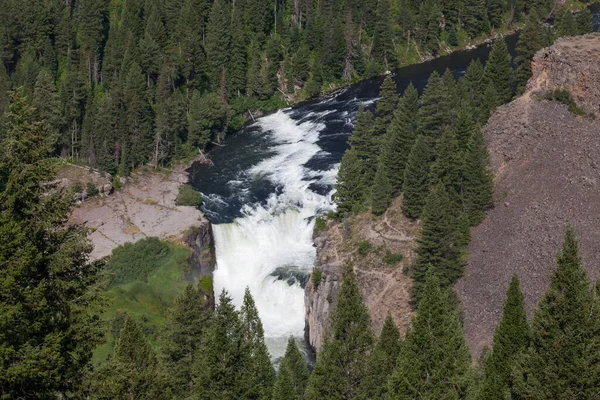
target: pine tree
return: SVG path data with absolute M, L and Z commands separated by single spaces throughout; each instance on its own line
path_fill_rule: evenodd
M 234 8 L 231 21 L 232 49 L 229 61 L 228 73 L 228 86 L 231 93 L 239 95 L 245 91 L 247 84 L 247 50 L 248 42 L 246 33 L 241 14 L 243 10 L 239 6 Z
M 51 74 L 48 70 L 44 69 L 43 68 L 37 76 L 32 104 L 35 109 L 34 117 L 37 119 L 46 123 L 57 133 L 63 128 L 64 123 L 63 116 L 61 112 L 61 107 L 60 98 Z
M 93 383 L 90 392 L 91 399 L 106 399 L 125 400 L 135 398 L 170 399 L 165 383 L 164 374 L 155 354 L 140 328 L 131 317 L 127 316 L 120 332 L 113 356 L 105 366 L 101 368 L 93 379 Z
M 511 377 L 511 371 L 515 358 L 528 347 L 531 336 L 526 314 L 523 295 L 521 291 L 518 277 L 514 275 L 510 283 L 501 320 L 495 328 L 492 352 L 486 359 L 484 377 L 477 398 L 483 400 L 502 400 L 510 397 Z
M 488 30 L 488 25 L 486 10 L 486 5 L 484 0 L 465 0 L 462 10 L 461 20 L 464 24 L 465 29 L 471 38 L 475 37 L 479 34 Z
M 577 36 L 579 31 L 577 23 L 571 11 L 568 7 L 562 7 L 557 14 L 556 21 L 556 30 L 558 37 L 571 36 Z
M 0 137 L 0 263 L 0 300 L 2 317 L 0 321 L 0 384 L 3 395 L 8 398 L 55 398 L 69 393 L 82 398 L 80 390 L 91 360 L 92 352 L 103 339 L 97 290 L 89 290 L 99 281 L 99 267 L 87 264 L 91 246 L 86 237 L 86 229 L 78 226 L 65 227 L 73 198 L 67 191 L 58 189 L 50 191 L 46 183 L 53 181 L 60 165 L 51 156 L 57 136 L 47 124 L 34 118 L 35 110 L 31 108 L 22 90 L 9 93 L 10 101 Z
M 371 323 L 368 311 L 363 301 L 363 297 L 352 266 L 345 265 L 342 283 L 338 293 L 338 298 L 331 315 L 330 325 L 322 349 L 318 354 L 315 367 L 309 379 L 305 396 L 306 400 L 336 399 L 353 398 L 365 376 L 366 361 L 374 340 L 371 328 Z
M 501 0 L 487 0 L 487 11 L 489 20 L 492 27 L 496 28 L 500 28 L 502 24 L 503 20 L 503 16 L 505 1 Z
M 177 396 L 184 396 L 191 393 L 193 385 L 193 368 L 200 355 L 199 350 L 201 346 L 203 332 L 207 330 L 210 322 L 211 312 L 209 305 L 204 295 L 199 289 L 195 289 L 192 285 L 188 285 L 181 296 L 176 299 L 169 315 L 168 321 L 165 325 L 165 330 L 162 335 L 163 341 L 160 354 L 169 380 L 169 385 L 172 389 L 173 394 Z
M 280 364 L 280 368 L 274 388 L 273 396 L 273 400 L 302 400 L 309 377 L 309 372 L 305 361 L 296 344 L 296 340 L 290 336 L 285 354 Z
M 432 163 L 433 154 L 432 150 L 431 139 L 420 134 L 415 141 L 410 153 L 404 173 L 403 192 L 403 211 L 406 216 L 410 218 L 417 218 L 421 215 L 429 189 L 429 183 L 430 167 Z
M 531 325 L 532 338 L 531 345 L 519 359 L 514 371 L 514 397 L 520 399 L 555 399 L 594 398 L 600 389 L 600 308 L 581 260 L 573 228 L 569 226 L 566 231 L 563 246 L 558 258 L 558 266 L 551 278 L 550 286 L 541 298 L 535 311 Z
M 469 102 L 463 101 L 458 109 L 456 123 L 453 130 L 456 139 L 458 143 L 458 147 L 462 152 L 466 152 L 471 137 L 477 126 L 475 119 L 475 112 Z
M 436 145 L 436 161 L 431 165 L 429 182 L 439 182 L 443 184 L 451 202 L 457 211 L 461 209 L 461 198 L 462 172 L 464 161 L 464 156 L 463 149 L 460 149 L 454 130 L 446 130 Z
M 374 136 L 381 136 L 385 134 L 393 118 L 394 112 L 398 103 L 398 96 L 396 92 L 396 85 L 392 78 L 388 74 L 385 78 L 381 86 L 379 94 L 379 99 L 377 102 L 375 114 L 375 121 L 373 133 Z
M 243 303 L 240 312 L 240 320 L 244 337 L 241 350 L 243 357 L 247 358 L 246 363 L 240 366 L 240 370 L 236 379 L 236 389 L 239 398 L 247 399 L 266 400 L 270 399 L 273 391 L 274 379 L 274 372 L 266 345 L 264 341 L 264 332 L 262 324 L 259 317 L 257 308 L 248 288 L 246 288 Z
M 489 82 L 484 93 L 483 99 L 481 104 L 480 111 L 479 120 L 483 123 L 487 122 L 494 110 L 503 103 L 502 99 L 500 95 L 497 90 L 496 86 L 491 82 Z
M 221 78 L 224 73 L 229 60 L 231 41 L 231 35 L 230 24 L 231 12 L 229 4 L 226 0 L 215 0 L 211 9 L 209 21 L 207 28 L 205 49 L 207 56 L 211 86 L 214 88 L 220 88 L 221 82 Z
M 584 7 L 582 11 L 577 14 L 576 17 L 577 31 L 578 35 L 582 35 L 593 32 L 593 17 L 591 12 L 589 8 Z
M 537 51 L 544 47 L 545 43 L 543 30 L 539 24 L 538 17 L 535 13 L 531 13 L 529 16 L 525 25 L 519 36 L 516 47 L 516 51 L 517 55 L 515 59 L 517 66 L 515 73 L 515 77 L 518 91 L 523 92 L 526 84 L 531 76 L 531 61 Z
M 442 79 L 435 70 L 431 75 L 421 97 L 421 106 L 418 113 L 419 129 L 420 134 L 436 139 L 440 137 L 444 130 L 453 123 L 454 119 L 453 110 L 453 106 L 450 95 L 446 90 L 445 86 Z
M 241 351 L 244 340 L 243 329 L 241 325 L 239 314 L 232 303 L 231 299 L 224 290 L 219 297 L 219 303 L 216 308 L 208 329 L 204 331 L 198 359 L 194 368 L 194 387 L 199 398 L 213 400 L 229 400 L 238 399 L 237 379 L 240 368 L 244 366 L 243 362 L 249 357 Z
M 416 139 L 418 122 L 417 117 L 419 106 L 419 97 L 417 91 L 411 82 L 405 91 L 392 120 L 388 128 L 387 137 L 384 142 L 382 152 L 383 162 L 386 168 L 387 174 L 387 178 L 391 185 L 393 193 L 399 192 L 402 188 L 404 180 L 404 171 L 406 167 L 410 151 Z
M 388 314 L 384 323 L 381 333 L 373 350 L 370 354 L 367 362 L 366 375 L 360 386 L 357 398 L 362 400 L 379 399 L 383 399 L 387 398 L 388 386 L 388 379 L 396 366 L 401 346 L 401 340 L 399 332 L 390 314 Z
M 441 183 L 437 183 L 430 190 L 422 216 L 423 225 L 421 236 L 418 241 L 417 259 L 412 268 L 413 287 L 411 295 L 414 304 L 418 304 L 423 295 L 424 286 L 428 272 L 434 273 L 439 280 L 442 287 L 447 287 L 456 282 L 462 275 L 464 267 L 464 250 L 458 245 L 459 237 L 459 226 L 453 205 L 445 188 Z
M 391 203 L 393 196 L 392 188 L 387 176 L 388 175 L 387 168 L 383 162 L 380 162 L 374 179 L 371 191 L 371 206 L 373 215 L 383 215 Z
M 494 206 L 494 189 L 493 174 L 490 166 L 487 145 L 480 128 L 476 128 L 473 132 L 469 142 L 465 156 L 463 171 L 464 181 L 463 194 L 466 212 L 472 225 L 478 225 L 485 217 L 484 211 Z
M 458 89 L 456 81 L 451 71 L 447 68 L 442 76 L 442 80 L 446 91 L 450 98 L 450 103 L 455 104 L 459 101 L 458 94 Z
M 484 82 L 486 85 L 491 83 L 494 87 L 498 95 L 498 99 L 502 104 L 509 101 L 513 96 L 513 72 L 511 66 L 511 56 L 509 55 L 506 43 L 504 39 L 498 39 L 494 44 L 484 70 Z
M 392 20 L 393 15 L 390 0 L 377 0 L 376 9 L 377 20 L 375 25 L 375 29 L 373 37 L 373 48 L 372 53 L 377 62 L 379 63 L 388 70 L 394 65 L 394 60 L 393 33 L 392 29 L 393 25 Z
M 460 399 L 465 397 L 471 382 L 470 374 L 471 356 L 465 341 L 459 317 L 459 311 L 453 307 L 448 291 L 440 286 L 440 282 L 434 275 L 430 274 L 423 289 L 423 296 L 416 315 L 402 345 L 397 365 L 389 381 L 389 398 L 395 400 L 412 398 L 435 399 Z
M 361 210 L 364 206 L 366 193 L 363 187 L 364 182 L 363 177 L 363 169 L 357 155 L 356 149 L 347 149 L 342 158 L 337 178 L 335 198 L 337 209 L 340 214 L 356 212 Z
M 484 94 L 485 88 L 483 81 L 484 71 L 483 65 L 479 59 L 476 59 L 469 64 L 466 74 L 460 82 L 460 85 L 464 87 L 463 91 L 466 98 L 465 100 L 471 101 L 476 110 L 481 106 L 482 99 Z

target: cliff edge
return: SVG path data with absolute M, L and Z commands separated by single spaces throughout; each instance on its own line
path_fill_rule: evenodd
M 520 277 L 529 316 L 549 282 L 549 276 L 556 266 L 556 255 L 560 247 L 566 223 L 572 224 L 579 240 L 583 261 L 593 280 L 598 277 L 597 269 L 600 261 L 600 122 L 589 117 L 575 117 L 569 110 L 567 105 L 543 99 L 546 92 L 557 90 L 568 90 L 577 104 L 588 113 L 597 115 L 600 102 L 600 34 L 560 40 L 554 45 L 537 53 L 533 61 L 533 75 L 523 96 L 495 111 L 484 130 L 495 175 L 495 207 L 480 226 L 473 229 L 469 261 L 464 276 L 456 286 L 464 308 L 464 326 L 468 344 L 476 357 L 491 342 L 493 331 L 501 315 L 506 292 L 512 275 L 516 273 Z

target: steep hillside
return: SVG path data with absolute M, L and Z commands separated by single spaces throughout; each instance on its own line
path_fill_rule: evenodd
M 317 251 L 317 259 L 312 277 L 308 282 L 305 291 L 306 313 L 306 338 L 314 349 L 321 347 L 328 324 L 330 313 L 336 301 L 336 293 L 341 281 L 341 273 L 343 265 L 350 262 L 354 265 L 372 320 L 373 329 L 378 335 L 389 312 L 401 331 L 405 331 L 410 321 L 411 313 L 409 306 L 409 289 L 411 285 L 411 279 L 403 273 L 403 267 L 409 265 L 413 258 L 416 245 L 415 239 L 419 232 L 419 223 L 411 221 L 401 214 L 401 198 L 397 198 L 385 214 L 380 217 L 373 217 L 370 212 L 362 214 L 352 219 L 341 222 L 329 222 L 328 226 L 315 240 Z
M 580 241 L 583 260 L 593 279 L 598 278 L 600 228 L 600 123 L 595 119 L 574 116 L 565 104 L 542 99 L 550 91 L 565 89 L 571 93 L 577 105 L 588 113 L 597 113 L 600 102 L 600 35 L 596 35 L 560 40 L 553 46 L 538 53 L 533 62 L 534 74 L 528 85 L 528 92 L 520 98 L 498 109 L 491 118 L 484 130 L 489 146 L 495 177 L 495 207 L 481 225 L 473 229 L 469 263 L 464 278 L 456 285 L 464 307 L 464 322 L 467 339 L 473 353 L 477 354 L 490 343 L 493 330 L 500 317 L 506 289 L 513 274 L 517 273 L 521 279 L 529 314 L 549 281 L 549 275 L 555 266 L 556 252 L 559 248 L 565 224 L 572 223 Z

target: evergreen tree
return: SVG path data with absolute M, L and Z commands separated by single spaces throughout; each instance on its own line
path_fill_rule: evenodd
M 403 192 L 403 211 L 406 216 L 410 218 L 417 218 L 421 215 L 429 189 L 429 177 L 433 154 L 432 150 L 431 139 L 420 134 L 415 141 L 408 158 L 404 173 Z
M 421 398 L 426 399 L 464 399 L 471 383 L 471 376 L 470 372 L 471 358 L 470 353 L 464 338 L 458 311 L 452 304 L 448 291 L 440 286 L 440 282 L 434 275 L 430 274 L 423 289 L 423 296 L 416 315 L 402 345 L 396 367 L 389 381 L 389 399 L 395 399 Z
M 510 397 L 511 377 L 511 369 L 517 356 L 528 347 L 530 340 L 530 331 L 525 310 L 524 300 L 518 277 L 514 274 L 508 290 L 502 317 L 495 330 L 494 335 L 492 353 L 486 358 L 484 377 L 477 398 L 483 400 L 502 400 Z
M 398 96 L 396 92 L 396 85 L 392 78 L 388 75 L 385 78 L 381 86 L 379 94 L 379 99 L 377 102 L 375 114 L 375 121 L 373 135 L 377 137 L 385 134 L 393 118 L 394 112 L 398 103 Z
M 526 84 L 531 76 L 531 61 L 537 51 L 544 47 L 545 43 L 544 38 L 544 33 L 539 23 L 537 15 L 533 12 L 528 18 L 525 26 L 521 32 L 518 39 L 516 49 L 517 55 L 515 61 L 517 65 L 517 68 L 515 72 L 515 77 L 518 91 L 523 92 Z
M 242 351 L 244 339 L 243 329 L 241 325 L 239 314 L 232 303 L 231 299 L 224 290 L 219 297 L 219 303 L 216 308 L 209 326 L 204 332 L 198 359 L 194 368 L 194 386 L 196 393 L 201 399 L 224 400 L 238 399 L 238 389 L 236 382 L 239 371 L 244 365 L 248 357 Z
M 513 376 L 514 380 L 513 397 L 520 399 L 559 399 L 592 398 L 597 395 L 600 385 L 600 307 L 580 258 L 578 247 L 573 228 L 568 226 L 565 235 L 564 243 L 558 258 L 558 266 L 551 278 L 550 286 L 540 300 L 534 314 L 531 326 L 532 338 L 531 345 L 518 360 Z
M 8 398 L 54 398 L 58 395 L 82 397 L 79 391 L 89 367 L 92 351 L 102 340 L 97 293 L 89 288 L 98 281 L 99 267 L 87 264 L 91 246 L 86 237 L 86 230 L 79 226 L 65 227 L 72 202 L 72 194 L 60 189 L 49 191 L 46 182 L 52 182 L 60 164 L 50 157 L 57 136 L 45 122 L 34 119 L 35 111 L 20 91 L 10 93 L 10 102 L 0 138 L 0 235 L 0 310 L 0 385 L 3 395 Z
M 513 72 L 511 66 L 512 61 L 510 56 L 504 39 L 498 39 L 494 44 L 484 70 L 484 83 L 493 85 L 497 93 L 499 100 L 502 104 L 509 101 L 513 96 Z
M 238 393 L 238 398 L 249 399 L 266 400 L 270 399 L 273 391 L 274 377 L 274 372 L 266 345 L 264 341 L 264 332 L 262 324 L 259 317 L 257 308 L 248 288 L 246 288 L 243 303 L 240 312 L 240 320 L 244 337 L 241 352 L 243 357 L 247 359 L 244 365 L 240 365 L 240 370 L 236 379 L 236 389 Z
M 446 130 L 438 142 L 436 148 L 436 161 L 431 165 L 429 182 L 439 182 L 443 184 L 451 202 L 457 211 L 461 208 L 461 201 L 462 171 L 464 160 L 463 150 L 459 148 L 459 144 L 454 130 Z
M 376 10 L 377 20 L 375 26 L 375 31 L 373 37 L 373 48 L 372 53 L 377 62 L 384 66 L 387 71 L 394 65 L 394 58 L 393 33 L 392 29 L 393 25 L 392 20 L 393 15 L 390 0 L 378 0 L 376 4 Z
M 51 74 L 48 70 L 42 69 L 38 75 L 36 81 L 32 103 L 35 110 L 34 117 L 37 119 L 46 123 L 57 133 L 63 128 L 63 117 L 61 111 L 61 107 L 60 98 Z
M 418 304 L 423 296 L 427 275 L 430 271 L 435 274 L 441 286 L 445 288 L 456 282 L 462 275 L 464 267 L 464 249 L 459 246 L 459 226 L 454 207 L 445 188 L 441 183 L 436 183 L 429 193 L 422 217 L 423 225 L 421 236 L 418 241 L 417 256 L 416 262 L 412 267 L 413 286 L 411 295 L 414 304 Z
M 489 24 L 488 19 L 487 21 L 486 5 L 484 0 L 465 0 L 462 10 L 462 14 L 461 19 L 468 34 L 472 38 L 483 32 L 488 30 L 487 24 Z
M 309 377 L 309 372 L 305 361 L 296 344 L 296 340 L 290 336 L 285 354 L 280 364 L 279 372 L 277 376 L 277 380 L 274 387 L 273 400 L 299 400 L 303 399 L 304 393 Z
M 568 7 L 561 7 L 556 17 L 556 30 L 558 37 L 571 36 L 577 36 L 579 31 L 577 23 L 571 11 Z
M 237 6 L 233 10 L 231 22 L 232 49 L 229 61 L 228 87 L 231 93 L 239 95 L 245 91 L 247 84 L 247 49 L 248 41 L 241 13 L 242 13 L 241 7 Z
M 371 194 L 371 201 L 372 213 L 375 215 L 383 215 L 391 203 L 393 196 L 392 188 L 387 176 L 388 175 L 387 168 L 383 162 L 380 162 L 374 179 Z
M 583 10 L 576 15 L 577 33 L 578 35 L 582 35 L 593 32 L 593 17 L 591 12 L 588 7 L 584 7 Z
M 203 332 L 207 330 L 210 322 L 211 311 L 204 294 L 199 289 L 195 289 L 192 285 L 188 285 L 181 296 L 176 299 L 169 315 L 168 321 L 165 325 L 165 329 L 160 353 L 172 392 L 176 396 L 184 396 L 191 393 L 193 385 L 193 367 L 200 356 L 199 351 L 202 341 Z
M 342 283 L 338 293 L 338 298 L 331 315 L 330 325 L 322 349 L 318 354 L 315 367 L 309 379 L 305 396 L 305 400 L 340 399 L 347 399 L 355 397 L 361 383 L 365 376 L 366 361 L 374 340 L 371 328 L 371 323 L 368 311 L 363 301 L 363 297 L 354 272 L 352 266 L 345 265 Z
M 388 379 L 396 366 L 401 346 L 401 341 L 399 332 L 390 314 L 388 314 L 384 323 L 381 333 L 373 350 L 370 354 L 367 362 L 366 375 L 360 386 L 357 398 L 366 400 L 375 399 L 383 399 L 387 398 L 388 386 Z
M 466 212 L 472 225 L 478 225 L 485 217 L 484 211 L 494 206 L 494 189 L 493 174 L 490 166 L 487 145 L 480 128 L 473 130 L 465 155 L 463 171 L 464 181 L 463 193 Z
M 476 59 L 469 64 L 467 71 L 463 79 L 459 82 L 462 87 L 463 85 L 463 92 L 466 100 L 472 103 L 476 110 L 480 108 L 485 89 L 483 81 L 484 71 L 483 65 L 479 59 Z
M 480 109 L 480 115 L 479 117 L 481 122 L 484 122 L 488 120 L 495 109 L 500 106 L 503 102 L 501 97 L 497 90 L 496 86 L 491 82 L 489 82 L 484 93 L 483 100 Z
M 207 56 L 209 71 L 209 75 L 213 88 L 218 88 L 222 91 L 224 90 L 220 85 L 222 81 L 222 75 L 226 73 L 226 67 L 229 61 L 231 41 L 231 35 L 230 24 L 231 12 L 229 4 L 226 0 L 215 0 L 212 7 L 207 28 L 205 49 Z
M 453 130 L 456 139 L 458 143 L 458 147 L 461 151 L 465 152 L 473 134 L 477 127 L 475 119 L 475 112 L 468 101 L 463 101 L 458 109 L 456 123 Z
M 337 207 L 338 213 L 342 214 L 360 211 L 364 205 L 366 192 L 363 187 L 364 182 L 363 177 L 363 168 L 358 158 L 356 150 L 349 148 L 343 155 L 338 173 L 336 186 L 335 201 Z
M 131 317 L 127 316 L 120 332 L 113 356 L 105 366 L 98 371 L 91 387 L 90 394 L 91 399 L 114 399 L 125 400 L 135 398 L 170 399 L 169 394 L 166 389 L 163 371 L 152 348 L 146 339 L 142 331 Z
M 405 91 L 388 129 L 387 136 L 384 142 L 382 152 L 383 162 L 386 168 L 387 174 L 387 178 L 391 185 L 393 193 L 399 192 L 402 188 L 404 180 L 404 171 L 406 167 L 410 151 L 416 139 L 418 122 L 417 117 L 419 106 L 419 97 L 417 91 L 411 82 Z
M 453 111 L 453 105 L 451 101 L 451 96 L 446 89 L 443 81 L 439 74 L 434 71 L 431 75 L 421 97 L 421 106 L 418 113 L 419 131 L 420 134 L 436 139 L 440 137 L 444 130 L 451 125 L 454 119 Z
M 500 28 L 502 24 L 505 1 L 501 0 L 487 0 L 487 11 L 488 17 L 492 27 L 496 28 Z

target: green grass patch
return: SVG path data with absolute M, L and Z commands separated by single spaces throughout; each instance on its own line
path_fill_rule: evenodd
M 372 249 L 373 246 L 372 245 L 368 240 L 365 240 L 358 243 L 358 251 L 359 255 L 364 256 L 368 254 Z
M 197 191 L 187 184 L 180 186 L 178 195 L 176 199 L 176 206 L 191 206 L 197 208 L 201 207 L 202 201 L 202 195 Z
M 313 285 L 315 289 L 318 288 L 319 285 L 323 277 L 322 271 L 320 269 L 316 268 L 314 270 L 313 268 L 312 277 L 311 275 Z
M 185 247 L 161 242 L 157 239 L 151 238 L 117 248 L 105 267 L 111 276 L 111 283 L 104 295 L 108 301 L 108 309 L 103 316 L 109 327 L 106 333 L 106 342 L 94 350 L 93 363 L 97 365 L 105 361 L 114 349 L 115 339 L 118 334 L 119 328 L 126 313 L 133 317 L 141 326 L 152 346 L 158 347 L 157 339 L 167 320 L 169 308 L 174 301 L 184 290 L 188 283 L 184 277 L 188 266 L 187 260 L 190 255 L 190 250 Z M 118 271 L 119 281 L 115 280 L 115 271 Z M 209 286 L 212 288 L 212 279 Z
M 558 89 L 556 90 L 547 92 L 544 97 L 545 99 L 559 102 L 568 106 L 568 111 L 577 116 L 588 116 L 588 113 L 577 105 L 573 99 L 569 91 L 565 89 Z

